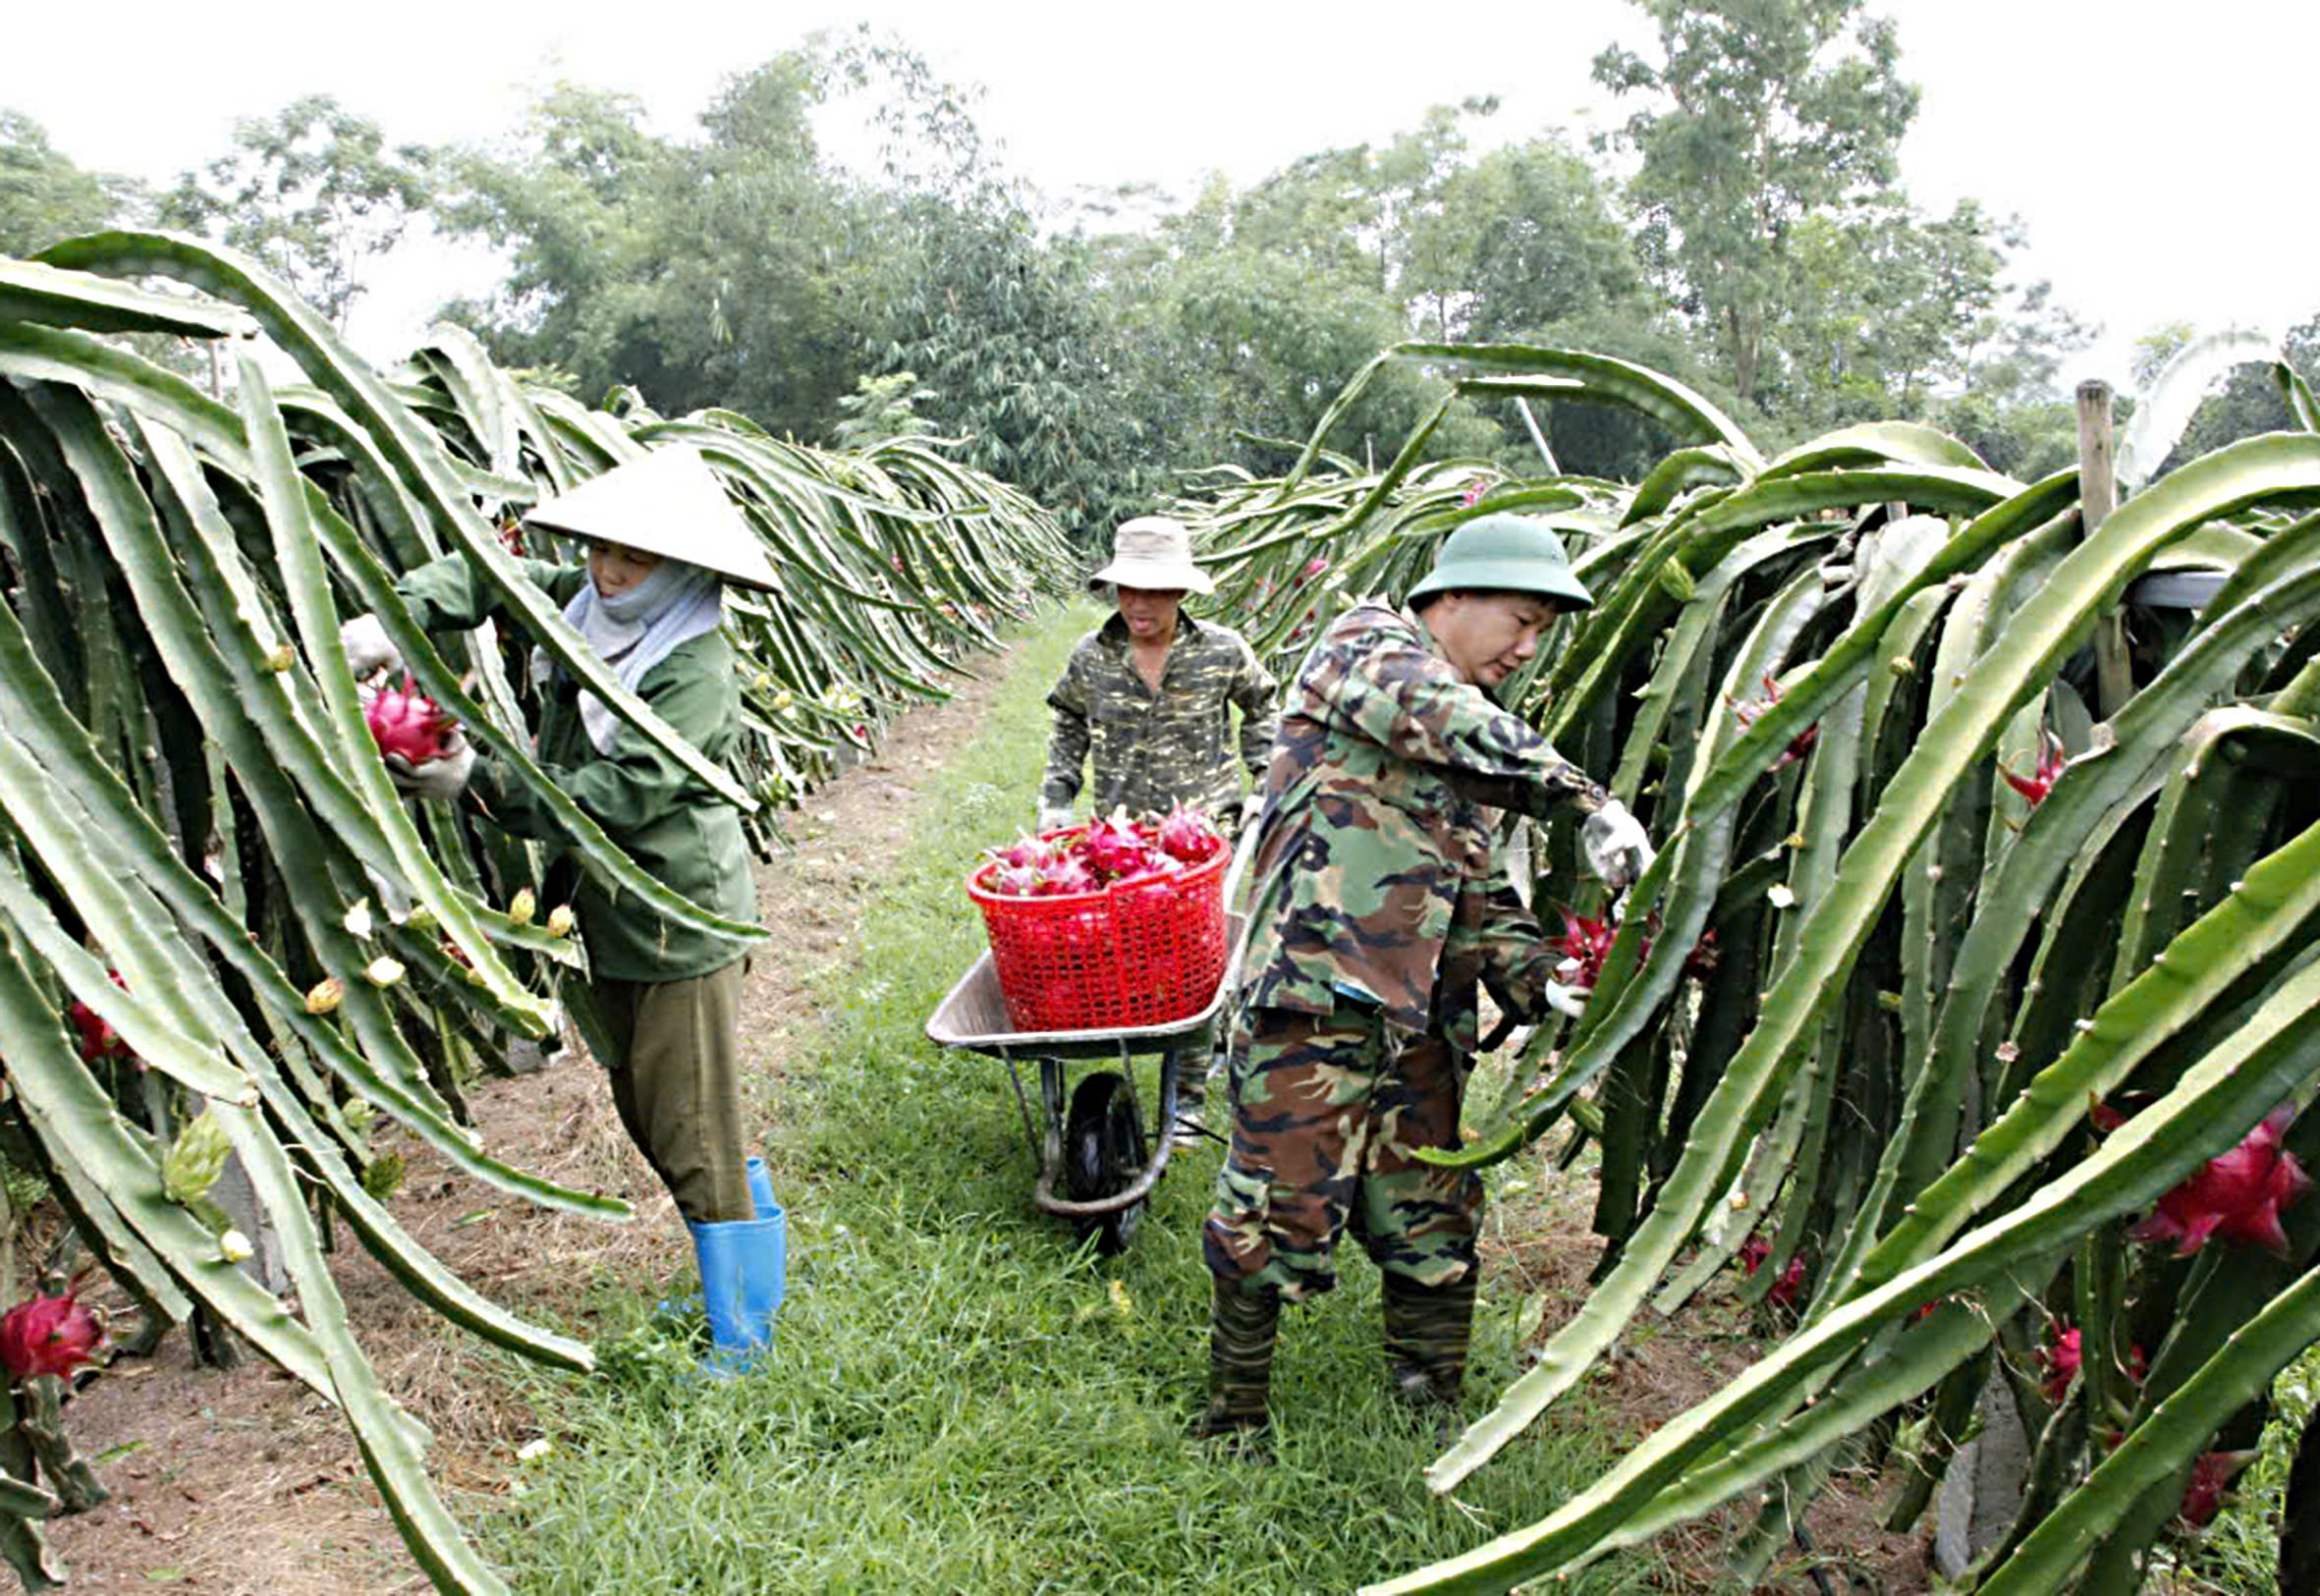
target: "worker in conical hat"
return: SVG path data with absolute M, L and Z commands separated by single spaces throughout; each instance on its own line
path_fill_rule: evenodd
M 669 921 L 630 898 L 617 900 L 590 875 L 579 875 L 573 898 L 591 968 L 587 991 L 615 1056 L 604 1060 L 622 1125 L 670 1191 L 694 1240 L 719 1366 L 746 1363 L 768 1337 L 786 1275 L 786 1229 L 759 1161 L 745 1156 L 739 1088 L 738 1016 L 745 964 L 733 938 Z M 525 524 L 582 540 L 584 564 L 523 560 L 524 570 L 625 687 L 711 760 L 723 760 L 740 737 L 741 705 L 734 656 L 720 626 L 727 583 L 775 590 L 780 581 L 755 537 L 696 451 L 665 446 L 533 508 Z M 727 921 L 754 922 L 757 905 L 739 811 L 537 649 L 531 670 L 543 698 L 535 757 L 549 780 L 660 884 Z M 562 824 L 517 775 L 457 738 L 442 756 L 415 766 L 390 757 L 389 769 L 407 793 L 469 799 L 506 831 L 555 844 L 567 841 Z M 429 633 L 467 630 L 503 615 L 499 591 L 461 555 L 413 570 L 396 586 L 415 621 Z M 400 669 L 400 657 L 373 615 L 347 622 L 340 640 L 358 678 Z M 578 871 L 559 858 L 549 880 L 571 880 Z

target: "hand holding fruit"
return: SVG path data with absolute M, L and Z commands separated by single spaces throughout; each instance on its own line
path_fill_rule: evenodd
M 455 731 L 446 735 L 440 754 L 415 764 L 403 754 L 389 753 L 381 757 L 397 789 L 407 794 L 449 799 L 457 798 L 468 784 L 476 755 L 473 747 L 463 735 Z
M 402 662 L 399 650 L 389 637 L 375 615 L 365 614 L 354 617 L 341 626 L 340 643 L 353 675 L 359 681 L 369 678 L 382 669 L 393 673 L 401 668 Z

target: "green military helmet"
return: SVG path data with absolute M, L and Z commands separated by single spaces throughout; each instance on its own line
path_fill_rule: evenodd
M 1592 608 L 1593 598 L 1573 572 L 1561 538 L 1537 519 L 1500 511 L 1471 520 L 1453 532 L 1440 547 L 1433 570 L 1411 588 L 1407 598 L 1413 603 L 1427 594 L 1446 590 L 1510 591 L 1539 594 L 1575 608 Z

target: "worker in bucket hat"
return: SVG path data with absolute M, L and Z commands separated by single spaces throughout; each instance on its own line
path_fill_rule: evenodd
M 1054 717 L 1037 805 L 1037 828 L 1043 833 L 1068 825 L 1086 771 L 1090 814 L 1100 817 L 1123 807 L 1132 816 L 1163 815 L 1182 804 L 1199 806 L 1229 837 L 1239 832 L 1243 771 L 1252 785 L 1262 780 L 1274 734 L 1277 684 L 1240 633 L 1228 627 L 1183 613 L 1186 596 L 1213 592 L 1214 582 L 1193 561 L 1188 528 L 1175 520 L 1156 516 L 1129 520 L 1116 529 L 1113 559 L 1090 578 L 1091 588 L 1112 588 L 1116 613 L 1077 642 L 1048 699 Z M 1186 1068 L 1179 1073 L 1179 1103 L 1196 1110 L 1205 1094 L 1206 1034 L 1185 1043 Z
M 1472 1172 L 1426 1164 L 1419 1151 L 1458 1147 L 1463 1092 L 1477 1043 L 1478 985 L 1520 1020 L 1575 1013 L 1583 996 L 1553 980 L 1557 959 L 1512 884 L 1495 843 L 1495 810 L 1545 816 L 1566 805 L 1582 815 L 1582 848 L 1594 872 L 1617 891 L 1649 866 L 1653 852 L 1639 824 L 1494 693 L 1537 652 L 1557 616 L 1592 605 L 1554 532 L 1531 518 L 1494 513 L 1462 524 L 1402 606 L 1366 599 L 1328 624 L 1286 696 L 1256 844 L 1231 1087 L 1234 1130 L 1203 1236 L 1213 1286 L 1210 1403 L 1191 1427 L 1196 1438 L 1241 1437 L 1264 1427 L 1281 1303 L 1307 1299 L 1335 1286 L 1332 1251 L 1350 1224 L 1380 1270 L 1389 1381 L 1397 1396 L 1446 1417 L 1459 1403 L 1476 1294 L 1480 1182 Z
M 1132 519 L 1117 528 L 1113 559 L 1090 578 L 1090 586 L 1112 588 L 1116 613 L 1078 641 L 1048 699 L 1054 718 L 1038 801 L 1041 830 L 1068 824 L 1085 773 L 1090 813 L 1100 816 L 1124 806 L 1133 815 L 1162 814 L 1181 804 L 1199 804 L 1228 832 L 1239 824 L 1243 771 L 1259 782 L 1271 751 L 1277 685 L 1243 637 L 1229 627 L 1183 613 L 1186 596 L 1213 592 L 1213 581 L 1192 560 L 1188 531 L 1180 522 L 1157 516 Z
M 742 945 L 731 936 L 672 922 L 584 873 L 575 889 L 579 930 L 588 955 L 593 1030 L 623 1126 L 670 1191 L 693 1238 L 718 1369 L 745 1367 L 769 1338 L 786 1280 L 786 1224 L 759 1160 L 745 1157 L 739 1092 L 738 1016 L 744 976 Z M 723 759 L 739 737 L 741 706 L 733 654 L 720 627 L 727 583 L 773 590 L 780 584 L 755 536 L 696 451 L 667 446 L 596 476 L 531 510 L 525 524 L 581 541 L 585 564 L 522 561 L 525 573 L 629 690 L 710 759 Z M 757 903 L 738 810 L 537 649 L 532 671 L 543 700 L 535 752 L 546 778 L 660 884 L 728 922 L 754 923 Z M 391 757 L 389 769 L 405 792 L 444 798 L 465 796 L 506 831 L 555 844 L 567 841 L 562 823 L 516 773 L 456 737 L 443 756 L 415 765 Z M 461 555 L 411 571 L 396 589 L 425 632 L 452 632 L 506 618 L 499 589 Z M 347 622 L 341 643 L 359 679 L 400 669 L 400 655 L 374 615 Z M 550 879 L 569 878 L 572 862 L 559 858 Z

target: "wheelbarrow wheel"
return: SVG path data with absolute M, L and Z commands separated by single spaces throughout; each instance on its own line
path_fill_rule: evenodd
M 1082 1079 L 1073 1093 L 1066 1125 L 1066 1180 L 1071 1200 L 1085 1202 L 1115 1195 L 1129 1187 L 1147 1160 L 1146 1143 L 1129 1082 L 1120 1073 L 1100 1072 Z M 1076 1221 L 1081 1238 L 1094 1238 L 1098 1253 L 1111 1256 L 1122 1251 L 1133 1233 L 1145 1205 L 1141 1200 L 1121 1210 Z

